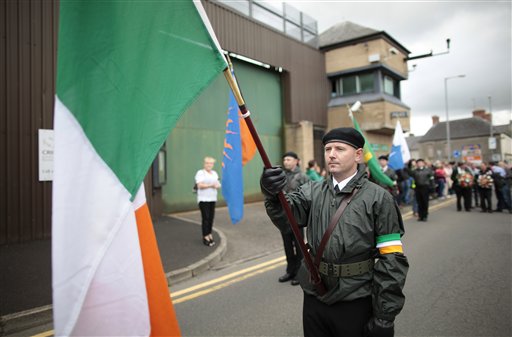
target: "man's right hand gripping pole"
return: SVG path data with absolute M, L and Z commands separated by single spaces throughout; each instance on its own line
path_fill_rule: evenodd
M 275 198 L 279 192 L 283 190 L 286 185 L 286 176 L 283 169 L 280 167 L 273 167 L 269 168 L 265 168 L 261 177 L 260 183 L 261 189 L 264 195 L 271 198 Z

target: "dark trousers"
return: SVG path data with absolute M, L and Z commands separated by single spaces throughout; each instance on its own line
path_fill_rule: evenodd
M 338 302 L 331 305 L 328 305 L 320 301 L 313 296 L 304 293 L 303 312 L 303 328 L 305 337 L 325 337 L 329 336 L 336 337 L 354 337 L 363 336 L 363 331 L 364 327 L 370 319 L 372 314 L 372 298 L 368 297 L 346 302 Z
M 211 234 L 214 219 L 216 202 L 199 202 L 199 207 L 201 212 L 202 220 L 202 231 L 203 237 L 207 236 L 207 235 Z
M 470 188 L 463 188 L 459 186 L 455 189 L 457 201 L 457 210 L 461 211 L 462 207 L 461 204 L 461 200 L 463 200 L 464 205 L 464 209 L 469 212 L 471 208 L 471 203 L 472 189 Z
M 298 243 L 295 238 L 293 232 L 290 231 L 286 233 L 281 232 L 287 263 L 287 267 L 286 272 L 291 275 L 295 276 L 299 270 L 303 256 Z M 302 229 L 299 230 L 302 232 Z
M 492 211 L 492 189 L 488 188 L 479 188 L 480 196 L 480 204 L 482 211 L 486 212 L 487 211 Z
M 504 200 L 503 196 L 502 189 L 503 188 L 495 186 L 495 193 L 497 201 L 497 210 L 499 211 L 503 210 L 504 206 Z
M 416 186 L 416 190 L 415 192 L 418 205 L 418 218 L 421 219 L 427 219 L 428 215 L 429 199 L 429 190 L 430 190 L 428 186 Z
M 479 206 L 479 199 L 480 189 L 476 184 L 472 186 L 473 193 L 473 197 L 475 204 L 474 206 L 477 207 Z
M 498 201 L 497 202 L 497 210 L 509 209 L 509 211 L 512 211 L 512 203 L 510 199 L 510 189 L 508 184 L 507 183 L 502 186 L 495 189 L 496 196 Z

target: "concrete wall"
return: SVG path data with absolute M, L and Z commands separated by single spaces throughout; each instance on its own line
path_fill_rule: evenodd
M 314 140 L 313 133 L 313 123 L 309 121 L 302 121 L 297 124 L 288 124 L 284 126 L 285 134 L 285 147 L 284 151 L 292 151 L 296 152 L 301 160 L 300 164 L 303 171 L 307 170 L 307 165 L 308 161 L 315 158 Z

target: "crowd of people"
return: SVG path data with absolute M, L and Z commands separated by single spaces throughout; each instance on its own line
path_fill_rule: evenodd
M 388 156 L 382 155 L 378 158 L 382 172 L 394 182 L 394 186 L 390 188 L 383 183 L 374 179 L 369 175 L 371 180 L 389 191 L 394 197 L 396 202 L 400 208 L 404 206 L 412 206 L 413 215 L 419 221 L 428 221 L 428 205 L 430 200 L 436 199 L 443 200 L 447 198 L 456 197 L 456 211 L 469 211 L 479 208 L 481 212 L 490 213 L 507 211 L 512 213 L 512 199 L 511 195 L 512 183 L 512 163 L 505 161 L 482 163 L 468 163 L 463 161 L 457 162 L 453 161 L 449 162 L 437 160 L 433 162 L 419 158 L 410 160 L 405 164 L 403 169 L 395 170 L 388 166 Z M 320 181 L 326 178 L 326 170 L 321 168 L 315 160 L 309 160 L 306 175 L 311 181 Z M 493 191 L 497 202 L 493 207 L 492 197 Z M 297 156 L 297 167 L 301 164 Z
M 373 176 L 366 165 L 362 164 L 364 137 L 354 128 L 338 128 L 330 131 L 323 137 L 324 155 L 329 174 L 314 160 L 310 160 L 304 174 L 297 153 L 289 151 L 282 156 L 282 165 L 264 169 L 259 183 L 265 198 L 265 208 L 274 225 L 280 230 L 287 262 L 286 272 L 277 281 L 301 286 L 304 292 L 303 321 L 304 335 L 387 337 L 394 336 L 394 318 L 402 309 L 405 299 L 403 290 L 409 262 L 403 252 L 401 238 L 405 232 L 399 208 L 410 204 L 418 221 L 427 221 L 429 200 L 457 197 L 456 210 L 470 212 L 479 206 L 484 213 L 512 211 L 511 189 L 512 185 L 512 165 L 504 161 L 485 163 L 448 162 L 411 159 L 399 170 L 388 167 L 388 156 L 379 156 L 381 172 Z M 212 230 L 217 192 L 221 185 L 217 174 L 213 169 L 215 159 L 205 156 L 203 168 L 196 173 L 194 187 L 202 217 L 202 239 L 206 246 L 215 246 Z M 302 235 L 307 237 L 308 246 L 305 251 L 314 262 L 320 284 L 316 283 L 303 263 L 304 257 L 277 197 L 281 191 L 285 193 Z M 492 204 L 493 190 L 497 201 L 495 209 Z M 392 181 L 382 182 L 382 174 Z
M 505 161 L 483 163 L 447 162 L 438 160 L 433 162 L 421 159 L 411 159 L 405 164 L 403 169 L 395 170 L 388 166 L 388 156 L 383 155 L 378 158 L 382 172 L 394 182 L 394 186 L 391 188 L 376 180 L 370 175 L 370 179 L 390 192 L 394 197 L 399 207 L 406 205 L 412 206 L 413 214 L 419 221 L 427 221 L 429 200 L 436 199 L 442 200 L 451 197 L 456 197 L 456 210 L 469 212 L 473 209 L 480 208 L 482 212 L 488 213 L 508 211 L 512 214 L 512 199 L 511 195 L 512 181 L 512 163 Z M 212 228 L 217 197 L 217 190 L 221 187 L 217 173 L 213 171 L 214 159 L 206 156 L 203 169 L 198 171 L 195 177 L 198 202 L 202 216 L 203 243 L 208 246 L 215 246 L 212 234 Z M 313 181 L 323 181 L 327 175 L 326 170 L 321 168 L 316 160 L 309 160 L 305 174 L 300 174 L 301 182 L 308 178 Z M 288 152 L 283 157 L 283 165 L 286 171 L 295 175 L 300 171 L 300 160 L 296 153 Z M 293 285 L 299 284 L 295 279 L 297 266 L 292 253 L 286 254 L 290 265 L 285 275 L 279 279 L 282 283 L 291 280 Z M 288 252 L 297 251 L 290 232 L 287 239 L 283 238 L 285 247 Z M 296 189 L 296 185 L 291 178 L 288 190 Z M 492 199 L 493 190 L 497 203 L 493 208 Z
M 512 214 L 512 200 L 511 196 L 512 178 L 512 164 L 505 161 L 482 163 L 451 162 L 437 161 L 431 162 L 420 159 L 411 159 L 401 170 L 393 170 L 387 166 L 387 157 L 382 155 L 379 159 L 383 172 L 396 183 L 395 188 L 389 189 L 399 206 L 408 205 L 412 206 L 414 216 L 420 221 L 425 221 L 429 213 L 425 214 L 424 206 L 429 200 L 436 199 L 442 200 L 451 197 L 457 197 L 456 207 L 458 211 L 465 211 L 469 212 L 473 209 L 480 208 L 482 212 L 490 213 L 508 211 Z M 493 190 L 497 203 L 493 209 L 492 196 Z

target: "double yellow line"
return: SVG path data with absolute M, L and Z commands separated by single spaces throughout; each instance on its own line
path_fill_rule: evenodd
M 286 264 L 285 256 L 281 256 L 281 257 L 273 259 L 263 263 L 237 271 L 203 283 L 179 291 L 171 292 L 172 303 L 176 304 L 181 303 L 207 294 L 221 289 L 236 283 L 271 270 Z

